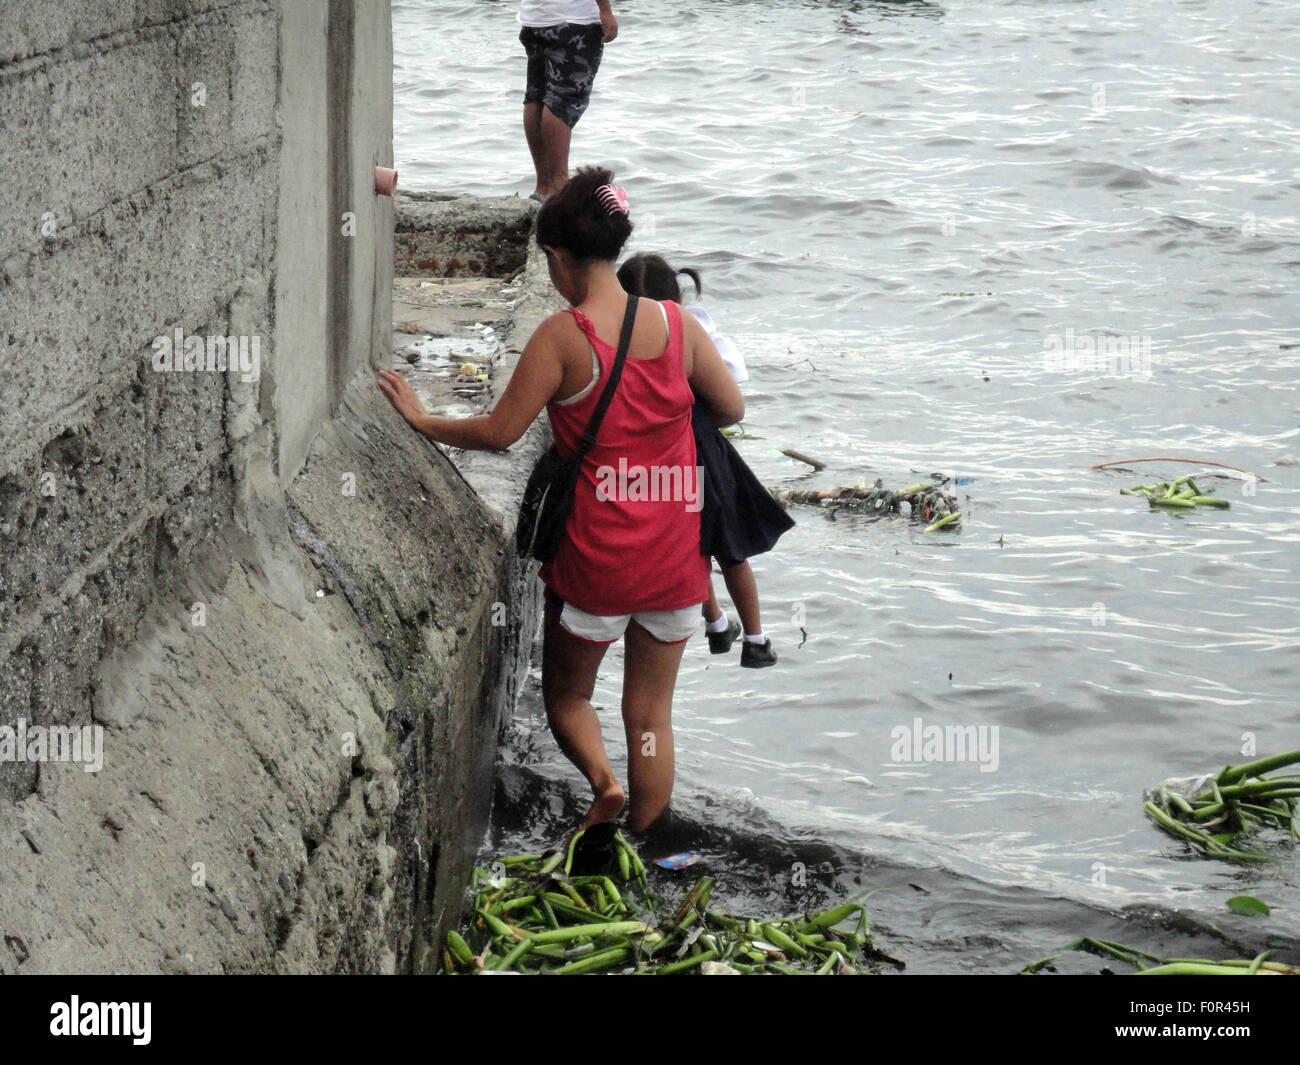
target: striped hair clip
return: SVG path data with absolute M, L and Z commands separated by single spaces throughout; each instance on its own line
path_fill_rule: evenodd
M 625 215 L 629 213 L 627 194 L 625 189 L 607 184 L 602 186 L 596 190 L 596 196 L 598 200 L 610 215 L 621 213 Z

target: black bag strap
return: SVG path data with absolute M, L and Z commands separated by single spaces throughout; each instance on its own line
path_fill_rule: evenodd
M 621 331 L 616 357 L 607 382 L 602 392 L 596 408 L 582 437 L 575 458 L 581 460 L 596 444 L 596 436 L 620 379 L 629 350 L 639 299 L 634 295 L 629 295 L 626 312 Z

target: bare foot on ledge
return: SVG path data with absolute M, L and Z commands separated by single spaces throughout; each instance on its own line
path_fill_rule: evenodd
M 594 825 L 615 820 L 621 814 L 626 801 L 624 789 L 617 782 L 613 782 L 596 795 L 592 805 L 581 826 L 584 830 Z

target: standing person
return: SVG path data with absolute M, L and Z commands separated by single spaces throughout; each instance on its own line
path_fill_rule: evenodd
M 560 189 L 568 179 L 571 133 L 588 105 L 605 44 L 616 39 L 619 27 L 608 0 L 522 0 L 518 18 L 522 26 L 519 38 L 527 53 L 527 80 L 524 101 L 524 129 L 536 173 L 536 186 L 531 198 L 542 200 Z
M 794 522 L 755 476 L 704 409 L 692 418 L 699 460 L 706 471 L 707 502 L 702 515 L 701 551 L 717 560 L 741 623 L 730 621 L 718 602 L 710 581 L 709 596 L 703 607 L 710 649 L 713 654 L 726 654 L 743 628 L 744 634 L 740 665 L 758 669 L 776 664 L 776 654 L 762 628 L 758 592 L 749 557 L 768 551 Z M 692 268 L 675 270 L 662 256 L 641 253 L 628 259 L 618 271 L 619 280 L 630 294 L 682 303 L 679 275 L 689 276 L 699 297 L 702 293 L 700 274 Z M 718 332 L 709 313 L 695 304 L 687 309 L 705 327 L 737 385 L 748 379 L 744 358 L 731 339 Z
M 542 689 L 549 724 L 562 750 L 587 779 L 594 796 L 582 827 L 614 821 L 623 810 L 626 794 L 610 766 L 591 699 L 604 652 L 622 636 L 625 644 L 622 713 L 628 747 L 629 829 L 642 833 L 667 810 L 675 777 L 671 703 L 682 653 L 708 593 L 708 560 L 699 552 L 700 514 L 692 415 L 695 397 L 708 404 L 719 424 L 736 423 L 744 414 L 744 400 L 703 327 L 676 304 L 639 299 L 627 359 L 593 446 L 583 460 L 560 551 L 540 571 L 547 590 Z M 545 405 L 560 453 L 574 455 L 615 362 L 617 341 L 630 298 L 616 278 L 615 261 L 632 230 L 624 190 L 613 188 L 609 169 L 583 168 L 537 214 L 536 239 L 546 253 L 552 282 L 571 308 L 546 319 L 530 339 L 499 402 L 490 414 L 462 419 L 430 416 L 400 372 L 383 371 L 378 385 L 413 427 L 437 442 L 460 448 L 505 450 L 520 437 Z M 662 499 L 663 492 L 609 491 L 611 470 L 666 470 L 696 487 L 686 498 Z

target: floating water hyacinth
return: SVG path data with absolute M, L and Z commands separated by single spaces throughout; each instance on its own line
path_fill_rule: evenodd
M 1231 505 L 1228 500 L 1203 493 L 1191 476 L 1186 476 L 1171 482 L 1161 482 L 1151 485 L 1136 485 L 1119 491 L 1124 495 L 1145 495 L 1152 506 L 1185 509 L 1201 506 L 1227 508 Z
M 606 874 L 575 875 L 575 852 L 583 833 L 577 833 L 565 851 L 502 858 L 498 867 L 507 874 L 494 879 L 484 870 L 475 870 L 473 911 L 467 927 L 447 934 L 442 967 L 449 974 L 499 973 L 573 975 L 596 973 L 658 974 L 855 974 L 876 956 L 862 903 L 850 902 L 816 913 L 768 921 L 733 916 L 712 899 L 713 877 L 701 877 L 674 908 L 649 890 L 642 861 L 620 832 L 613 835 L 613 854 Z
M 1233 846 L 1238 837 L 1267 826 L 1287 830 L 1292 841 L 1300 840 L 1300 830 L 1296 818 L 1296 801 L 1300 796 L 1300 774 L 1265 778 L 1265 774 L 1300 762 L 1300 749 L 1237 766 L 1227 765 L 1219 773 L 1166 781 L 1145 793 L 1145 812 L 1165 831 L 1185 841 L 1207 856 L 1228 860 L 1251 862 L 1269 860 L 1267 855 Z

